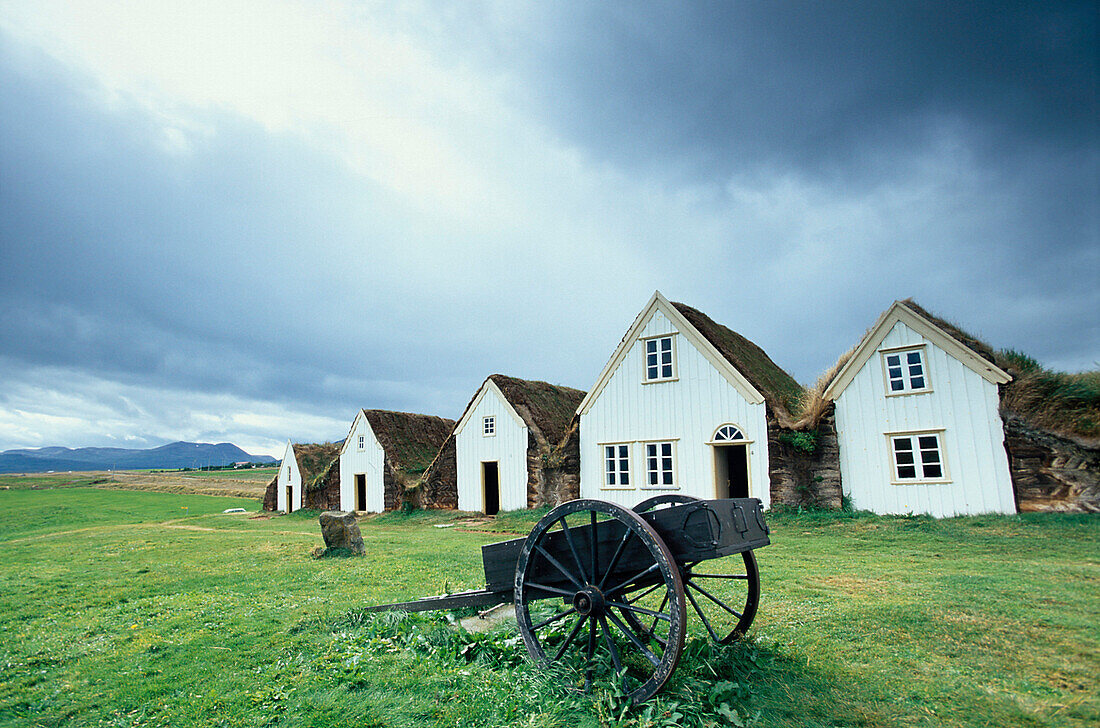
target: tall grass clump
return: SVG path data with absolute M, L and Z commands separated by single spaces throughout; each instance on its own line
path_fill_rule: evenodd
M 1005 350 L 997 353 L 997 363 L 1013 376 L 1013 380 L 1003 387 L 1001 399 L 1002 408 L 1021 417 L 1031 425 L 1066 435 L 1100 441 L 1100 370 L 1077 373 L 1056 372 L 1044 368 L 1032 357 L 1014 350 Z

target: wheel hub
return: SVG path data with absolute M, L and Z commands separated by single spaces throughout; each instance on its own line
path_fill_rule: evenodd
M 605 604 L 605 600 L 604 596 L 600 590 L 593 586 L 589 586 L 575 593 L 571 603 L 580 615 L 587 616 L 591 615 L 598 616 L 604 614 Z

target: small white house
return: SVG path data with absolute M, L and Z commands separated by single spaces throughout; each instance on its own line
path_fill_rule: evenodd
M 265 507 L 289 513 L 307 507 L 315 507 L 309 497 L 311 489 L 315 490 L 336 458 L 338 451 L 336 445 L 330 443 L 320 444 L 294 444 L 288 441 L 277 475 L 268 486 L 269 493 L 265 497 Z
M 555 485 L 546 485 L 547 471 L 553 470 L 556 477 L 573 466 L 574 482 L 576 457 L 568 457 L 570 421 L 585 392 L 566 387 L 494 374 L 487 378 L 469 404 L 455 427 L 452 437 L 431 468 L 443 467 L 448 461 L 448 446 L 453 445 L 457 509 L 494 514 L 500 511 L 524 509 L 556 499 Z M 448 498 L 436 495 L 435 501 L 446 504 Z M 430 473 L 427 480 L 432 482 L 434 474 Z
M 580 423 L 581 497 L 613 501 L 628 507 L 660 493 L 678 493 L 705 499 L 720 497 L 756 497 L 767 507 L 771 503 L 768 446 L 768 423 L 787 408 L 785 401 L 798 396 L 802 388 L 756 345 L 691 307 L 669 301 L 656 291 L 617 347 L 596 382 L 577 410 Z
M 911 301 L 895 302 L 870 329 L 823 394 L 835 404 L 842 487 L 854 507 L 882 514 L 928 513 L 936 517 L 986 513 L 1012 513 L 1016 511 L 999 407 L 999 386 L 1011 380 L 1009 375 L 969 345 L 964 335 L 952 326 L 935 318 Z
M 418 479 L 432 461 L 454 427 L 455 421 L 436 416 L 368 409 L 360 409 L 339 452 L 339 508 L 344 511 L 378 512 L 400 508 L 403 486 Z

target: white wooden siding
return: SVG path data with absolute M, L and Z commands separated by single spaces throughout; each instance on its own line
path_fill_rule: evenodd
M 288 443 L 280 468 L 276 489 L 277 499 L 277 510 L 287 512 L 289 511 L 286 495 L 286 489 L 288 485 L 292 487 L 291 497 L 294 511 L 302 508 L 302 481 L 300 471 L 298 467 L 292 445 Z M 290 475 L 288 480 L 287 471 L 288 464 L 290 468 Z
M 365 475 L 366 481 L 367 512 L 384 512 L 384 451 L 373 432 L 366 417 L 360 412 L 357 416 L 340 457 L 340 508 L 344 511 L 356 510 L 355 475 L 360 474 Z M 358 448 L 358 439 L 360 435 L 364 436 L 364 448 L 361 452 Z
M 930 392 L 887 397 L 880 351 L 871 356 L 836 400 L 836 420 L 840 449 L 841 473 L 844 493 L 850 496 L 854 507 L 885 514 L 927 513 L 938 517 L 982 513 L 1015 513 L 1015 507 L 1003 437 L 1003 425 L 998 411 L 999 399 L 996 385 L 989 382 L 899 320 L 876 349 L 925 345 L 927 375 L 932 386 Z M 892 483 L 892 460 L 887 433 L 941 430 L 941 443 L 950 483 Z
M 683 335 L 674 336 L 676 381 L 643 384 L 645 356 L 641 339 L 678 332 L 671 321 L 659 310 L 647 322 L 626 355 L 580 421 L 581 497 L 603 499 L 631 507 L 644 499 L 663 492 L 676 492 L 700 498 L 714 498 L 716 494 L 713 448 L 707 444 L 721 424 L 735 424 L 751 442 L 748 447 L 750 497 L 759 498 L 767 508 L 770 502 L 765 404 L 750 404 Z M 676 490 L 647 488 L 644 441 L 675 441 Z M 604 489 L 603 443 L 631 443 L 631 489 Z
M 500 511 L 527 509 L 527 463 L 528 427 L 517 422 L 518 416 L 512 407 L 498 394 L 496 386 L 486 381 L 483 395 L 466 418 L 463 426 L 456 434 L 456 452 L 458 508 L 465 511 L 483 511 L 485 506 L 483 499 L 481 463 L 497 461 L 500 496 Z M 495 416 L 495 436 L 483 436 L 482 421 L 485 416 Z

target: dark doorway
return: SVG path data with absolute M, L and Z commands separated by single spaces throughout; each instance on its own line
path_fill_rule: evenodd
M 292 499 L 293 491 L 292 486 L 286 486 L 286 494 L 287 512 L 289 513 L 294 511 Z
M 492 462 L 483 462 L 482 466 L 483 496 L 484 512 L 488 515 L 495 515 L 500 509 L 499 487 L 498 462 L 494 461 Z
M 366 478 L 365 474 L 355 474 L 355 510 L 363 512 L 367 511 Z
M 716 492 L 717 498 L 749 498 L 748 460 L 747 455 L 748 446 L 744 444 L 736 445 L 714 445 Z

